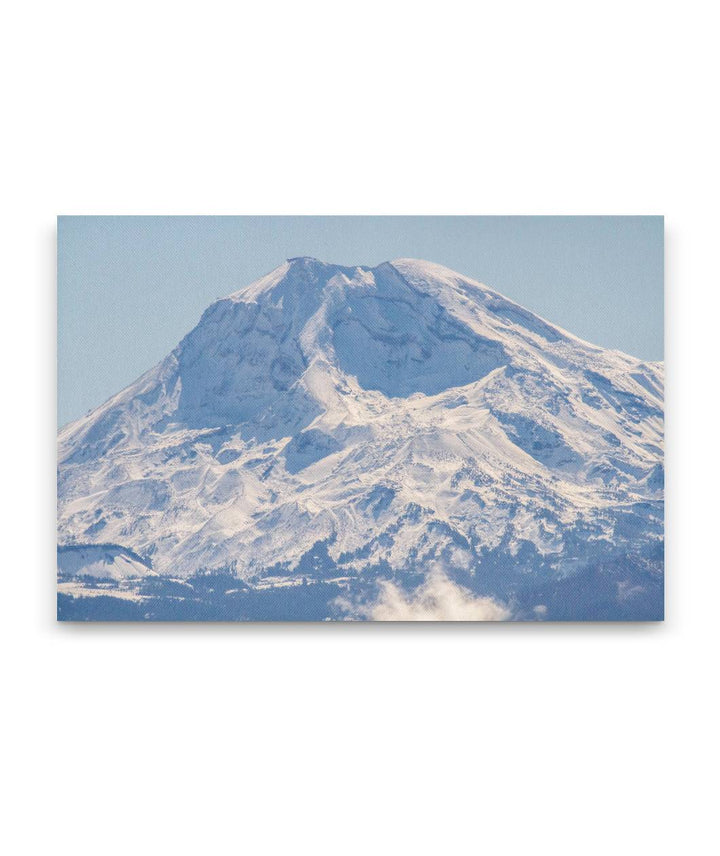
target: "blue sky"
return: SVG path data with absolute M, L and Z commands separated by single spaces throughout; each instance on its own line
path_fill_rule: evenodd
M 663 221 L 661 217 L 403 217 L 69 217 L 58 217 L 58 425 L 66 424 L 106 400 L 164 357 L 197 322 L 209 302 L 241 288 L 292 256 L 307 255 L 344 265 L 374 265 L 400 257 L 421 258 L 443 264 L 484 283 L 584 339 L 649 360 L 663 360 Z

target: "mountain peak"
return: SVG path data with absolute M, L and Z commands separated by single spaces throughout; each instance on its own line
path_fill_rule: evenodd
M 198 323 L 160 365 L 59 435 L 59 543 L 113 545 L 149 559 L 157 571 L 183 576 L 231 561 L 243 578 L 304 577 L 322 559 L 330 576 L 363 583 L 363 574 L 423 572 L 438 561 L 455 570 L 468 586 L 518 597 L 527 586 L 528 609 L 548 578 L 578 579 L 591 560 L 618 569 L 618 597 L 635 598 L 635 585 L 651 588 L 662 551 L 662 368 L 587 344 L 468 277 L 429 261 L 404 258 L 370 267 L 332 265 L 310 257 L 294 257 L 242 290 L 209 306 Z
M 310 256 L 290 257 L 283 263 L 263 276 L 228 296 L 225 300 L 255 302 L 275 293 L 279 287 L 279 294 L 286 293 L 289 297 L 293 292 L 302 299 L 310 291 L 320 291 L 332 277 L 340 272 L 351 279 L 361 268 L 357 266 L 343 266 L 329 263 Z

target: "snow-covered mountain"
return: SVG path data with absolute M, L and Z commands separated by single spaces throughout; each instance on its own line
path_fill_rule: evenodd
M 663 367 L 588 344 L 475 281 L 435 264 L 406 258 L 372 268 L 335 266 L 310 258 L 293 258 L 247 288 L 211 304 L 197 325 L 167 358 L 121 393 L 59 433 L 58 534 L 59 545 L 117 545 L 164 577 L 193 578 L 202 569 L 232 568 L 232 576 L 254 588 L 290 586 L 302 581 L 329 580 L 339 590 L 345 614 L 373 615 L 368 605 L 386 581 L 408 596 L 438 572 L 466 596 L 490 598 L 512 617 L 599 618 L 657 618 L 662 616 L 663 532 Z

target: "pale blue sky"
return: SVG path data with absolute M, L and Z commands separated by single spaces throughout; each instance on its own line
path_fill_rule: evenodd
M 421 258 L 440 263 L 478 280 L 588 341 L 650 360 L 663 360 L 663 218 L 655 217 L 85 217 L 58 218 L 58 424 L 63 425 L 105 401 L 163 358 L 197 322 L 208 303 L 239 289 L 293 256 L 307 255 L 344 265 L 371 265 L 401 257 Z

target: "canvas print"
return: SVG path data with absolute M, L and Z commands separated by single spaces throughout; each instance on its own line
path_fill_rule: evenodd
M 59 620 L 168 621 L 582 621 L 661 620 L 664 607 L 662 268 L 664 223 L 657 217 L 496 218 L 390 217 L 60 217 L 58 223 L 59 390 L 57 556 Z

